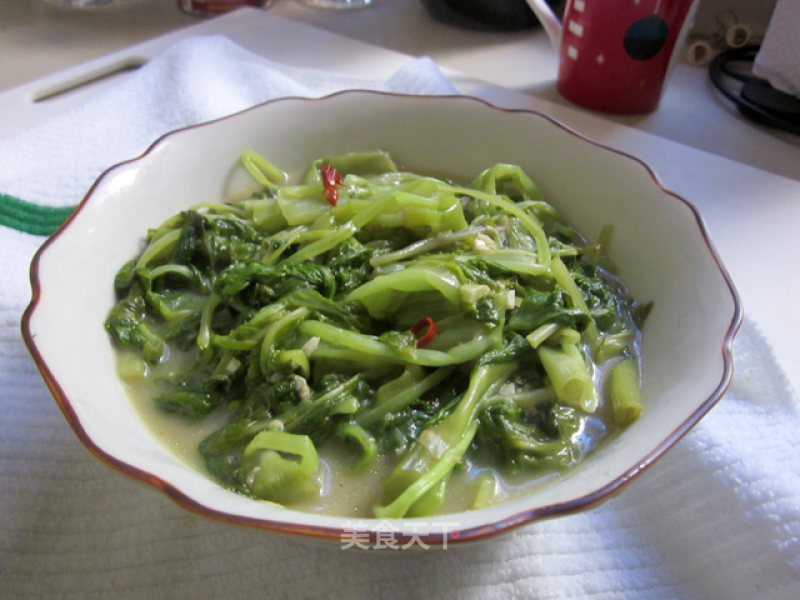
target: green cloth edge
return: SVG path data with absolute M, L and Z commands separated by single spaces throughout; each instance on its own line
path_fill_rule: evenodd
M 37 205 L 6 194 L 0 193 L 0 225 L 33 235 L 47 236 L 53 233 L 69 216 L 74 211 L 75 206 L 56 207 Z

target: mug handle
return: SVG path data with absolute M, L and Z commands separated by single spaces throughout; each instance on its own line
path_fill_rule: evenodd
M 562 25 L 545 0 L 525 0 L 535 14 L 542 25 L 552 44 L 558 53 L 560 48 L 562 31 Z

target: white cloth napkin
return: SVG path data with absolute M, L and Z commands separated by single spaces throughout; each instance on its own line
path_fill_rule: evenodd
M 729 392 L 685 439 L 613 499 L 589 511 L 526 526 L 479 545 L 427 552 L 364 552 L 315 547 L 256 530 L 219 523 L 181 509 L 161 493 L 118 474 L 91 456 L 73 434 L 37 373 L 19 336 L 19 318 L 29 298 L 27 266 L 42 238 L 0 227 L 0 572 L 0 598 L 230 598 L 253 597 L 308 598 L 504 598 L 797 599 L 800 595 L 800 473 L 794 444 L 800 427 L 798 402 L 754 324 L 746 319 L 735 346 L 736 374 Z M 277 95 L 316 95 L 345 87 L 377 88 L 408 92 L 449 93 L 453 89 L 429 59 L 413 61 L 386 82 L 360 81 L 272 64 L 241 49 L 222 37 L 205 37 L 178 43 L 115 87 L 101 93 L 80 108 L 12 138 L 0 139 L 0 192 L 41 204 L 68 205 L 78 202 L 94 177 L 111 163 L 136 155 L 167 129 L 221 115 Z
M 276 64 L 247 51 L 223 36 L 209 35 L 180 41 L 118 85 L 69 113 L 7 140 L 0 147 L 0 188 L 2 192 L 31 202 L 51 204 L 77 204 L 97 176 L 111 164 L 139 155 L 162 133 L 190 124 L 217 118 L 277 97 L 294 96 L 320 96 L 336 91 L 353 88 L 416 93 L 454 93 L 454 89 L 429 58 L 421 58 L 405 66 L 387 80 L 379 81 Z M 20 147 L 31 149 L 21 154 Z
M 755 75 L 767 80 L 777 89 L 800 98 L 800 3 L 796 0 L 778 0 L 768 26 L 763 42 L 754 62 L 753 71 Z

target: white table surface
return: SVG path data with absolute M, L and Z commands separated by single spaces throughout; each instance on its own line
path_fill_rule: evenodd
M 517 32 L 472 31 L 444 24 L 432 19 L 419 0 L 376 0 L 371 7 L 358 11 L 317 11 L 294 0 L 277 0 L 267 12 L 408 55 L 430 55 L 439 64 L 478 79 L 563 106 L 570 105 L 555 92 L 556 56 L 540 29 Z M 173 0 L 128 0 L 129 4 L 86 10 L 56 9 L 44 0 L 3 0 L 0 4 L 0 85 L 0 92 L 166 33 L 206 21 L 180 12 Z M 800 180 L 800 138 L 751 124 L 720 99 L 708 82 L 705 70 L 680 64 L 674 73 L 658 111 L 648 116 L 602 118 L 617 122 L 782 175 Z M 298 60 L 305 60 L 305 52 L 299 52 Z

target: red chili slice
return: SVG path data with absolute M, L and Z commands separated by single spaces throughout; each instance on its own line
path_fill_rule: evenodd
M 415 337 L 419 335 L 417 338 L 417 347 L 422 348 L 431 343 L 437 335 L 437 330 L 434 320 L 430 317 L 426 316 L 413 325 L 410 330 Z
M 337 186 L 344 183 L 343 178 L 331 164 L 327 163 L 319 168 L 323 186 L 323 194 L 326 199 L 332 206 L 336 206 L 338 199 L 338 190 Z

